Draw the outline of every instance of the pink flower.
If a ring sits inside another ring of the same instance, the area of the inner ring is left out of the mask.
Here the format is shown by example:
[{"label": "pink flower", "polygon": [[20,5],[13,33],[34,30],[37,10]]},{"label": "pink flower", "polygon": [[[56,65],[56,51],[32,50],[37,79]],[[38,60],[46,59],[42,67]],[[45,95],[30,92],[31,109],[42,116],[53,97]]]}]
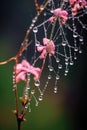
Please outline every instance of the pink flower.
[{"label": "pink flower", "polygon": [[85,6],[87,6],[87,1],[86,0],[82,0],[82,4],[83,8]]},{"label": "pink flower", "polygon": [[77,2],[72,9],[72,14],[75,15],[77,14],[78,10],[82,9],[81,8],[81,7]]},{"label": "pink flower", "polygon": [[43,45],[45,46],[38,46],[37,48],[38,52],[42,52],[40,56],[40,59],[44,59],[47,54],[47,52],[50,56],[54,55],[55,51],[55,45],[53,41],[49,39],[45,38],[43,38]]},{"label": "pink flower", "polygon": [[39,79],[40,73],[41,72],[40,68],[36,67],[34,67],[27,62],[26,60],[22,60],[22,62],[21,63],[16,65],[16,83],[17,83],[21,80],[26,81],[26,75],[28,72],[34,75],[34,79],[35,81]]},{"label": "pink flower", "polygon": [[49,18],[49,20],[52,24],[55,20],[57,18],[54,16],[53,16]]},{"label": "pink flower", "polygon": [[86,6],[87,5],[87,1],[85,0],[69,0],[70,4],[73,5],[77,3],[79,3],[81,5]]},{"label": "pink flower", "polygon": [[69,0],[71,5],[75,4],[78,0]]},{"label": "pink flower", "polygon": [[73,5],[72,10],[72,15],[76,15],[80,9],[83,9],[86,5],[87,7],[87,2],[84,0],[80,1],[82,0],[70,0],[70,4]]},{"label": "pink flower", "polygon": [[60,18],[62,20],[62,24],[65,24],[66,20],[67,22],[68,16],[68,12],[64,10],[60,10],[62,9],[60,8],[56,9],[52,12],[54,12],[54,16],[50,17],[49,20],[51,22],[55,22],[53,21],[57,18]]}]

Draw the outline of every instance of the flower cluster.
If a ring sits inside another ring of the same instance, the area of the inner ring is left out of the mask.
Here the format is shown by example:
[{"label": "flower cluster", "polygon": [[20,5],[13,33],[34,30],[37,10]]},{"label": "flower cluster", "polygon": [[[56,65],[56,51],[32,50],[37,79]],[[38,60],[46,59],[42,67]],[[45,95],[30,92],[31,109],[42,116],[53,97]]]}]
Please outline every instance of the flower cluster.
[{"label": "flower cluster", "polygon": [[87,6],[87,2],[84,0],[70,0],[70,3],[72,7],[72,15],[76,15],[78,11],[82,9],[86,6]]},{"label": "flower cluster", "polygon": [[54,22],[56,20],[54,19],[60,18],[63,25],[64,24],[65,24],[68,18],[68,12],[65,10],[60,9],[62,8],[58,8],[54,10],[53,9],[54,16],[50,17],[49,20],[50,22]]},{"label": "flower cluster", "polygon": [[40,73],[41,72],[40,68],[36,67],[33,67],[33,66],[29,64],[30,63],[25,60],[22,60],[22,62],[16,65],[15,69],[16,75],[16,83],[17,83],[21,80],[26,81],[26,74],[29,73],[34,75],[34,79],[35,81],[39,79]]},{"label": "flower cluster", "polygon": [[43,38],[43,45],[45,46],[38,46],[37,48],[38,52],[42,52],[40,56],[39,57],[40,59],[44,59],[46,57],[47,53],[51,56],[54,55],[55,51],[55,45],[53,41],[49,39],[45,38]]}]

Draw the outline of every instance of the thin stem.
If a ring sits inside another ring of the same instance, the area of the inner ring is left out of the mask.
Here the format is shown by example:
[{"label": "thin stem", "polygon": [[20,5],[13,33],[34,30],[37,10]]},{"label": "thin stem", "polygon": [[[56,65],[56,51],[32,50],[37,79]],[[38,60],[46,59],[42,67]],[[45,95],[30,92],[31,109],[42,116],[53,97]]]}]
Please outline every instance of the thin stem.
[{"label": "thin stem", "polygon": [[[15,104],[16,110],[14,110],[14,114],[16,115],[17,124],[18,126],[18,130],[21,130],[21,122],[24,121],[25,109],[25,104],[22,104],[22,111],[20,115],[19,114],[18,98],[18,92],[16,80],[16,65],[18,64],[19,60],[19,59],[25,50],[25,49],[29,47],[32,42],[31,40],[26,46],[26,41],[27,41],[33,28],[34,27],[36,22],[37,22],[38,18],[41,14],[48,4],[50,0],[46,0],[48,1],[42,6],[44,7],[39,9],[41,10],[38,12],[37,10],[37,13],[29,28],[26,33],[23,41],[22,44],[21,44],[17,54],[13,57],[9,58],[9,59],[2,62],[0,62],[0,65],[6,64],[12,61],[15,61],[15,66],[14,70],[15,74],[14,88],[15,100]],[[32,97],[33,96],[31,92],[30,95],[28,97],[27,101],[29,101]],[[42,69],[42,71],[45,63],[45,60],[43,62]],[[36,87],[36,86],[31,90],[35,91]]]},{"label": "thin stem", "polygon": [[53,24],[50,36],[50,40],[52,40],[53,35],[56,23],[57,19],[56,17],[54,24]]},{"label": "thin stem", "polygon": [[19,130],[21,130],[21,120],[17,119],[18,129]]},{"label": "thin stem", "polygon": [[2,62],[0,62],[0,65],[8,64],[7,63],[12,61],[17,59],[15,57],[11,57],[11,58]]}]

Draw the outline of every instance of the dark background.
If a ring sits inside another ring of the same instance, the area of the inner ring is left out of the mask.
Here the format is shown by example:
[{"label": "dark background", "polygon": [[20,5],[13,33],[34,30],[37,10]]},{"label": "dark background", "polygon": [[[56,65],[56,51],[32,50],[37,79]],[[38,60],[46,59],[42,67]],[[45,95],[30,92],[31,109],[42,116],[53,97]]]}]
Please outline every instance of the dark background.
[{"label": "dark background", "polygon": [[[27,122],[23,123],[22,125],[22,129],[24,129],[28,130],[28,129],[32,130],[36,129],[37,130],[49,130],[47,129],[56,130],[86,130],[87,128],[86,122],[87,120],[87,111],[86,106],[87,98],[86,94],[87,94],[87,46],[87,35],[84,31],[85,43],[83,47],[83,52],[82,54],[78,56],[78,60],[77,61],[74,65],[75,66],[71,67],[69,73],[67,77],[62,77],[59,82],[59,86],[60,90],[56,96],[53,92],[53,82],[52,80],[48,88],[44,97],[44,100],[40,103],[38,107],[33,106],[32,104],[32,111],[31,113],[27,113]],[[33,18],[35,13],[35,9],[33,0],[14,0],[16,1],[7,0],[9,1],[3,0],[1,1],[0,2],[0,61],[7,59],[16,54],[23,39],[25,35],[27,29],[31,22],[32,18]],[[14,94],[12,90],[12,80],[13,62],[7,64],[6,65],[0,66],[0,130],[16,130],[17,126],[15,118],[13,114],[12,115],[12,111],[14,108]]]}]

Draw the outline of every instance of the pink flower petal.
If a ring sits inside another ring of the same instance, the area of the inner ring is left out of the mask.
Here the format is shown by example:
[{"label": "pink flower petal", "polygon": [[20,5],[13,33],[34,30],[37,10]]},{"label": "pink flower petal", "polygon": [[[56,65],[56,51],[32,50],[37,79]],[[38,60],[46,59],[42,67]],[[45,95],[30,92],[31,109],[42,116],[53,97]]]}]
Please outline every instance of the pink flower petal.
[{"label": "pink flower petal", "polygon": [[34,75],[34,80],[37,80],[38,79],[40,75],[41,69],[37,67],[34,67],[27,62],[26,60],[22,60],[21,64],[17,64],[16,69],[16,83],[17,83],[21,80],[26,81],[26,75],[28,72]]},{"label": "pink flower petal", "polygon": [[60,17],[61,13],[61,9],[59,8],[54,10],[54,15],[58,17]]},{"label": "pink flower petal", "polygon": [[71,5],[72,5],[77,1],[79,0],[69,0]]},{"label": "pink flower petal", "polygon": [[28,63],[26,60],[22,60],[22,66],[24,66],[28,68],[29,67],[30,67],[29,61]]},{"label": "pink flower petal", "polygon": [[86,0],[82,0],[82,5],[85,6],[87,5],[87,1]]},{"label": "pink flower petal", "polygon": [[61,10],[61,8],[58,8],[53,11],[55,16],[50,17],[49,20],[51,22],[55,22],[53,21],[57,18],[60,18],[63,24],[67,21],[68,17],[68,12],[65,10]]},{"label": "pink flower petal", "polygon": [[54,16],[53,16],[49,18],[49,20],[51,23],[54,22],[55,18]]},{"label": "pink flower petal", "polygon": [[25,74],[25,72],[23,71],[19,73],[16,77],[16,83],[17,83],[21,80],[26,81]]},{"label": "pink flower petal", "polygon": [[39,57],[41,58],[39,59],[44,59],[47,53],[46,49],[44,49]]},{"label": "pink flower petal", "polygon": [[41,69],[40,68],[31,66],[31,68],[29,70],[30,73],[34,75],[34,80],[38,80],[40,75]]},{"label": "pink flower petal", "polygon": [[22,64],[17,64],[15,69],[14,67],[15,70],[16,68],[16,73],[19,73],[20,72],[22,68]]},{"label": "pink flower petal", "polygon": [[43,38],[43,45],[47,45],[48,44],[50,40],[46,38]]},{"label": "pink flower petal", "polygon": [[37,48],[38,52],[44,51],[42,50],[45,49],[45,46],[38,46]]},{"label": "pink flower petal", "polygon": [[55,52],[55,45],[53,41],[49,39],[45,38],[43,38],[43,44],[44,46],[39,47],[36,49],[40,52],[42,52],[40,56],[39,55],[40,59],[44,59],[46,57],[47,53],[52,56]]},{"label": "pink flower petal", "polygon": [[45,42],[42,44],[46,44],[46,50],[49,54],[53,55],[51,54],[54,54],[55,49],[55,45],[53,41],[49,39],[45,38],[43,38],[43,42]]},{"label": "pink flower petal", "polygon": [[34,79],[35,81],[39,79],[41,71],[39,68],[35,68],[34,77]]}]

